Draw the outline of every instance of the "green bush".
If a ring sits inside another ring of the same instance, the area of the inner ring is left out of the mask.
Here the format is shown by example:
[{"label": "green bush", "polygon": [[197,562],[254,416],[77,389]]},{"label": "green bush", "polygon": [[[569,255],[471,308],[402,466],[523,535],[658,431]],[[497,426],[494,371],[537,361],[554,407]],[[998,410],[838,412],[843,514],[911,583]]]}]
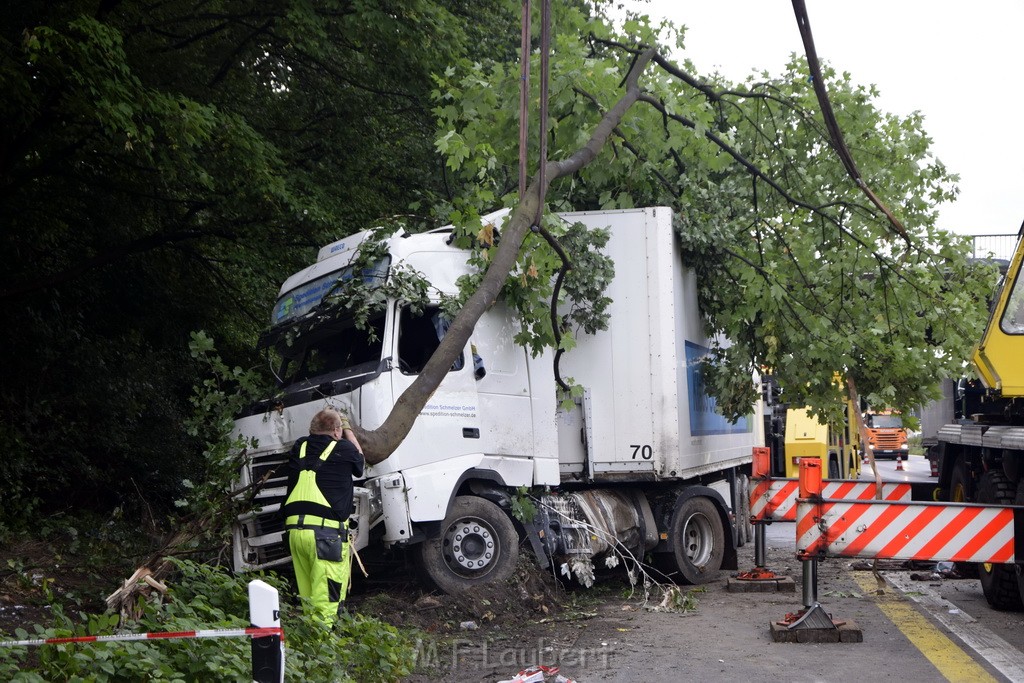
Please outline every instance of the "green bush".
[{"label": "green bush", "polygon": [[[0,648],[0,680],[22,683],[53,681],[112,683],[146,681],[251,681],[251,658],[248,638],[217,638],[156,641],[49,645],[32,648]],[[259,576],[282,592],[282,624],[285,630],[286,654],[286,681],[352,681],[382,683],[398,680],[412,672],[415,644],[409,635],[373,618],[360,615],[348,615],[331,629],[304,615],[283,580],[270,574]],[[147,604],[142,619],[121,633],[241,628],[248,626],[247,583],[253,576],[235,576],[218,568],[187,561],[178,562],[180,572],[164,600]],[[73,620],[59,605],[53,604],[54,625],[48,628],[36,624],[33,634],[19,628],[14,635],[17,639],[116,634],[118,616],[80,614]]]}]

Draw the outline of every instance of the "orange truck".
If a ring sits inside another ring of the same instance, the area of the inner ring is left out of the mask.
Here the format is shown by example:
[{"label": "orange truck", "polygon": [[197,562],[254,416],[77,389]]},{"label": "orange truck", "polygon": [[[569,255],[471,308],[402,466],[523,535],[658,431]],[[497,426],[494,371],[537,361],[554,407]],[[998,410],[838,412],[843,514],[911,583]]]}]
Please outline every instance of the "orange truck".
[{"label": "orange truck", "polygon": [[873,453],[875,458],[906,458],[908,454],[908,438],[900,415],[889,411],[864,413],[865,424],[867,431],[867,442],[866,447]]}]

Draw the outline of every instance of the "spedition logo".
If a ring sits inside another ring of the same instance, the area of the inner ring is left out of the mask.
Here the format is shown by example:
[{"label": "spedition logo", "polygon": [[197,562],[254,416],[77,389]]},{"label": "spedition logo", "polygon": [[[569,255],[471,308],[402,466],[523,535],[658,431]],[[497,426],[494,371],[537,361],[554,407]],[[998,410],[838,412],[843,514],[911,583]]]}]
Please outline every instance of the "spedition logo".
[{"label": "spedition logo", "polygon": [[474,418],[477,416],[477,406],[470,404],[465,405],[461,404],[439,404],[431,403],[426,405],[421,413],[422,416],[445,417]]}]

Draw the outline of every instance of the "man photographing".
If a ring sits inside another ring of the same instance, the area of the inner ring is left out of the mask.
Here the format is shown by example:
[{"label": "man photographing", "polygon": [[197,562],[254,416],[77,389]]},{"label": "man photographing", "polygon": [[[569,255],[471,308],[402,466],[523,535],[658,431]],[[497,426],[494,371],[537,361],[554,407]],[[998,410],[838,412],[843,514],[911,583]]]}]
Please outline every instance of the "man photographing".
[{"label": "man photographing", "polygon": [[353,477],[363,476],[364,461],[358,442],[345,417],[335,410],[329,408],[320,411],[312,418],[309,437],[303,437],[294,444],[290,453],[287,493],[282,510],[299,593],[304,600],[303,607],[331,625],[343,609],[351,570],[351,556],[348,545],[348,519],[353,507]]}]

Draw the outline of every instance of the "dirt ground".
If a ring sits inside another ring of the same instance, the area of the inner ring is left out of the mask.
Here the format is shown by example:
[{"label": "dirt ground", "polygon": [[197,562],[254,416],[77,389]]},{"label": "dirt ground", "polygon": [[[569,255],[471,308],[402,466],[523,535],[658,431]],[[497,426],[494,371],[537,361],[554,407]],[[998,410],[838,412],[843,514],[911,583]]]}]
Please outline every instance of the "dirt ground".
[{"label": "dirt ground", "polygon": [[[606,643],[589,646],[585,652],[578,647],[582,634],[619,634],[619,613],[642,611],[642,589],[631,590],[623,572],[603,572],[594,588],[562,584],[547,570],[538,569],[532,556],[524,554],[512,579],[503,584],[479,587],[453,597],[425,590],[417,583],[392,583],[390,587],[358,588],[349,600],[350,609],[372,615],[402,627],[415,629],[420,635],[417,651],[416,673],[407,680],[413,683],[432,681],[495,681],[512,678],[517,672],[533,664],[575,664],[580,657],[611,665],[612,648]],[[652,592],[650,605],[654,608],[662,594]]]},{"label": "dirt ground", "polygon": [[0,548],[0,633],[12,634],[19,627],[28,629],[35,624],[49,625],[53,622],[46,594],[52,594],[56,601],[64,606],[66,614],[75,614],[79,611],[103,612],[105,608],[102,591],[112,592],[119,587],[117,576],[120,570],[113,566],[99,567],[85,563],[82,555],[71,549],[72,543],[62,537],[48,540],[17,540]]}]

